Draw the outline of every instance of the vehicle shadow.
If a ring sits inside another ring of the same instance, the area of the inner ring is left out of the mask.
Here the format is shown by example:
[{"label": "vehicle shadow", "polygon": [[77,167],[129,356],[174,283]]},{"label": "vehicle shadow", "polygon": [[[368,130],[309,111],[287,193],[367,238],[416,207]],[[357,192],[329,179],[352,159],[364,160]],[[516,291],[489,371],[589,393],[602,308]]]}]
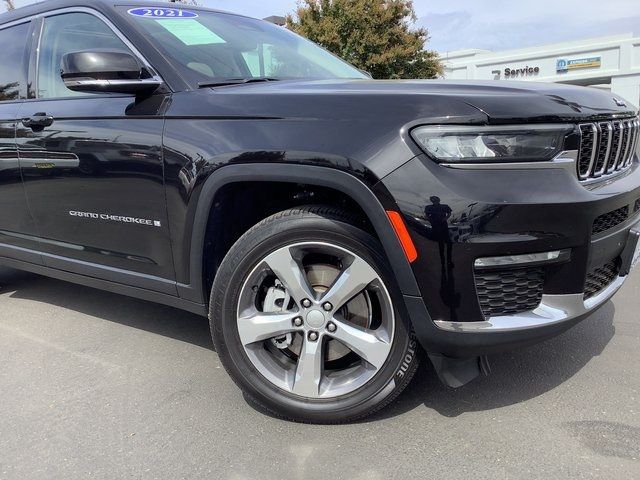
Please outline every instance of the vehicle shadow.
[{"label": "vehicle shadow", "polygon": [[578,372],[593,358],[599,356],[614,335],[615,329],[613,322],[615,311],[614,305],[610,300],[596,312],[568,331],[559,336],[528,348],[506,353],[490,356],[491,374],[487,377],[481,377],[458,389],[447,387],[442,384],[426,358],[424,360],[412,383],[396,402],[378,414],[371,417],[369,422],[399,415],[421,406],[430,408],[447,417],[455,417],[463,413],[495,409],[535,398],[551,390],[565,382]]},{"label": "vehicle shadow", "polygon": [[[410,386],[390,407],[362,421],[373,422],[397,416],[422,406],[429,408],[446,417],[455,417],[463,413],[494,409],[529,400],[557,387],[577,373],[592,359],[602,352],[615,333],[613,322],[616,307],[609,301],[593,315],[560,336],[529,348],[490,357],[492,372],[490,376],[479,378],[459,389],[449,388],[440,383],[433,369],[426,358]],[[8,291],[11,298],[24,299],[59,306],[105,320],[140,329],[213,350],[207,319],[181,310],[28,273],[0,269],[0,293]],[[268,415],[263,409],[245,397],[252,407]]]},{"label": "vehicle shadow", "polygon": [[143,330],[212,350],[213,346],[210,335],[208,319],[204,317],[170,307],[62,281],[24,272],[0,268],[0,293],[9,292],[11,298],[30,300],[61,307],[101,319]]}]

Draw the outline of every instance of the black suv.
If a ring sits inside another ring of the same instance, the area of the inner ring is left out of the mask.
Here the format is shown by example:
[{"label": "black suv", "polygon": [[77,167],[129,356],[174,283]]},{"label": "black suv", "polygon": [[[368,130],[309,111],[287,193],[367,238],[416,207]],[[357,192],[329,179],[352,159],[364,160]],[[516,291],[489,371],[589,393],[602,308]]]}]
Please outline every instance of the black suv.
[{"label": "black suv", "polygon": [[443,382],[457,387],[488,370],[486,354],[525,346],[563,332],[607,301],[624,281],[635,262],[640,204],[640,174],[636,155],[639,124],[635,108],[604,91],[563,85],[507,82],[378,81],[286,29],[246,17],[194,7],[99,0],[52,0],[0,16],[0,261],[4,265],[209,315],[215,348],[230,375],[252,400],[281,417],[310,422],[339,422],[362,418],[389,403],[410,382],[423,348]]}]

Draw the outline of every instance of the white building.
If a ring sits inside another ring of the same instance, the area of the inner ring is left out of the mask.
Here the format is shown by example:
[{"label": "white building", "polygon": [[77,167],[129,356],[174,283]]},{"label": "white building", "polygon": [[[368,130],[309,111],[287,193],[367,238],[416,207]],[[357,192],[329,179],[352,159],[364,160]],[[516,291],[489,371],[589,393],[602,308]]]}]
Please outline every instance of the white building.
[{"label": "white building", "polygon": [[482,79],[540,81],[567,83],[606,89],[636,105],[640,105],[640,37],[633,38],[632,33],[514,50],[496,52],[474,49],[457,51],[440,54],[445,66],[445,79]]}]

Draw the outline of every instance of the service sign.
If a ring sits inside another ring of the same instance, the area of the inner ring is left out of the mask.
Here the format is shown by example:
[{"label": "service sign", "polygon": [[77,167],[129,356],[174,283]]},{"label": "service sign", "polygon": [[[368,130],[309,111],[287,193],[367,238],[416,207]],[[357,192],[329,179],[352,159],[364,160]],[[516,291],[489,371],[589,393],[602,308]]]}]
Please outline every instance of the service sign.
[{"label": "service sign", "polygon": [[563,58],[557,59],[556,66],[556,71],[559,73],[582,69],[593,68],[597,68],[601,67],[601,56],[595,56],[593,57],[589,57],[573,59],[567,59]]},{"label": "service sign", "polygon": [[177,19],[184,18],[194,18],[199,17],[197,13],[192,11],[172,8],[135,8],[128,10],[128,14],[139,17],[150,18],[173,18]]}]

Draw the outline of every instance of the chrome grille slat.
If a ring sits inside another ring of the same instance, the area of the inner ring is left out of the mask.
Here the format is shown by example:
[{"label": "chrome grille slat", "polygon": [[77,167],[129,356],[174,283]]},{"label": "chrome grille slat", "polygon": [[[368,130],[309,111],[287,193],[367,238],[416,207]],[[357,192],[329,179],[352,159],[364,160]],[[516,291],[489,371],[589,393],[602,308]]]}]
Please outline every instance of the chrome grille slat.
[{"label": "chrome grille slat", "polygon": [[627,159],[629,154],[631,150],[631,143],[633,130],[631,121],[625,121],[625,131],[626,133],[624,141],[624,153],[620,161],[618,169],[623,168],[627,163]]},{"label": "chrome grille slat", "polygon": [[613,133],[612,136],[612,149],[610,153],[610,157],[608,161],[606,172],[607,174],[612,173],[615,169],[615,165],[620,154],[621,136],[622,131],[621,122],[615,120],[612,124]]},{"label": "chrome grille slat", "polygon": [[585,182],[617,173],[629,167],[632,163],[639,142],[638,135],[640,128],[640,120],[636,118],[579,124],[578,129],[580,136],[580,144],[577,159],[577,173],[580,180]]},{"label": "chrome grille slat", "polygon": [[620,139],[620,143],[618,153],[614,167],[614,170],[618,170],[624,158],[624,153],[626,141],[627,133],[627,125],[625,121],[620,122],[621,128]]},{"label": "chrome grille slat", "polygon": [[579,126],[581,139],[580,146],[580,151],[578,157],[578,171],[580,179],[587,179],[592,169],[597,151],[597,140],[598,134],[596,124],[584,124]]},{"label": "chrome grille slat", "polygon": [[603,122],[598,124],[599,141],[598,146],[595,164],[591,173],[594,176],[600,176],[604,173],[611,150],[612,136],[612,126],[610,122]]},{"label": "chrome grille slat", "polygon": [[637,118],[636,120],[632,122],[632,134],[631,145],[630,149],[625,166],[629,166],[632,163],[633,157],[637,150],[638,135],[638,131],[640,127],[640,122]]}]

